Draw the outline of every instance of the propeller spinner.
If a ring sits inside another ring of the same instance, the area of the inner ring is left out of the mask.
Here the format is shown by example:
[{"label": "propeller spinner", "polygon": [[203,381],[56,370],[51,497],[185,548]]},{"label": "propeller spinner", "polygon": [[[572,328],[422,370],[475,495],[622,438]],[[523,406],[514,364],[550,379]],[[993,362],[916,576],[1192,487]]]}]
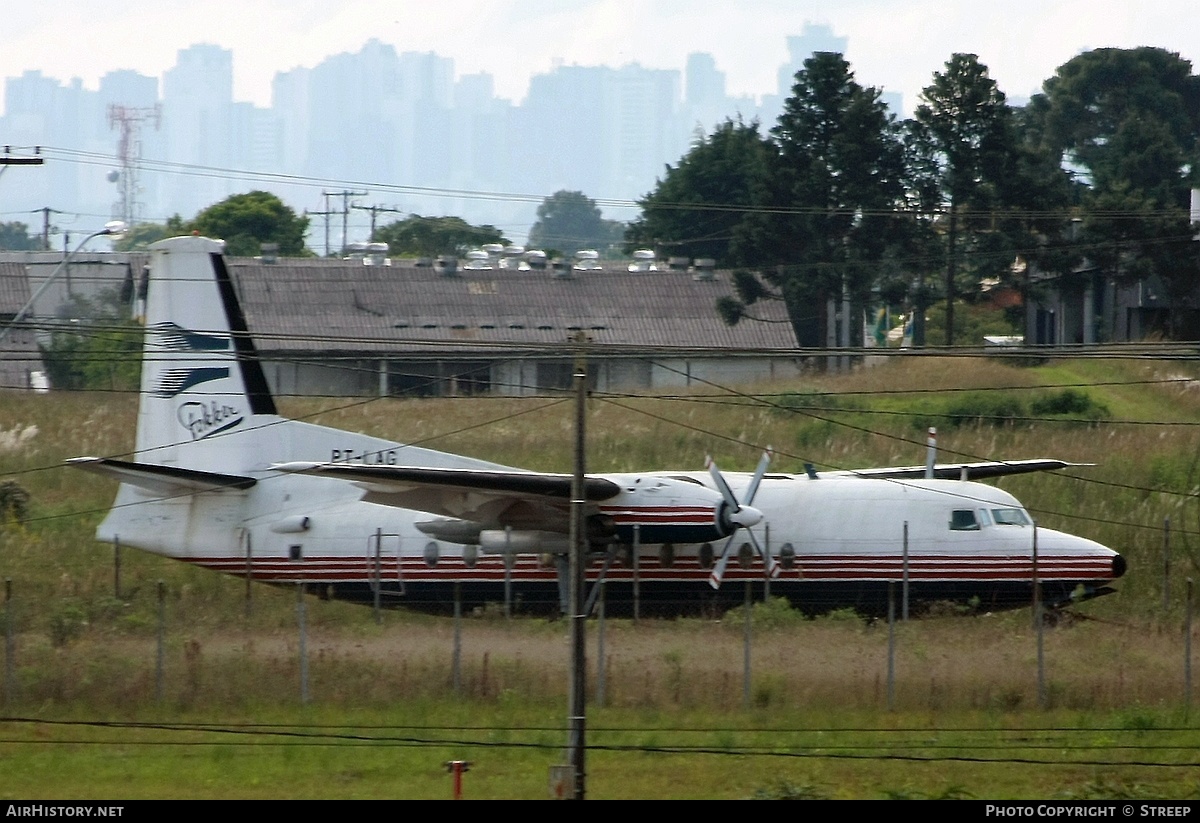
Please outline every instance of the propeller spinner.
[{"label": "propeller spinner", "polygon": [[773,579],[780,574],[780,564],[761,547],[751,528],[762,521],[763,513],[751,505],[771,459],[772,451],[769,446],[763,453],[746,492],[744,503],[739,502],[724,477],[710,457],[706,458],[706,465],[718,490],[726,502],[725,518],[733,529],[710,575],[709,583],[715,590],[720,587],[737,529],[745,528],[752,544]]}]

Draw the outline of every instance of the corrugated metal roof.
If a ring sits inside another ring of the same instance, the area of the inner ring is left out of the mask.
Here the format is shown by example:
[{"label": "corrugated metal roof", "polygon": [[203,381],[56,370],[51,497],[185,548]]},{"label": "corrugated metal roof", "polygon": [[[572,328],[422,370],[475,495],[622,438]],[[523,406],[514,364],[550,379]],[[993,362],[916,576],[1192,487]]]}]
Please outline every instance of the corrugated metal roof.
[{"label": "corrugated metal roof", "polygon": [[25,267],[22,263],[16,262],[0,261],[0,316],[7,317],[15,316],[30,298],[30,291],[28,279]]},{"label": "corrugated metal roof", "polygon": [[591,342],[604,346],[785,350],[796,348],[796,339],[780,301],[768,301],[755,306],[755,314],[776,322],[745,321],[734,327],[725,326],[715,309],[717,298],[734,293],[724,271],[711,280],[696,280],[691,273],[671,271],[632,273],[625,271],[574,272],[571,278],[555,277],[550,272],[501,270],[463,271],[449,278],[427,267],[346,265],[339,260],[315,267],[312,262],[265,264],[253,259],[230,259],[229,267],[237,283],[247,320],[261,351],[291,351],[321,349],[326,351],[475,353],[515,347],[544,348],[567,342],[575,332],[584,331]]}]

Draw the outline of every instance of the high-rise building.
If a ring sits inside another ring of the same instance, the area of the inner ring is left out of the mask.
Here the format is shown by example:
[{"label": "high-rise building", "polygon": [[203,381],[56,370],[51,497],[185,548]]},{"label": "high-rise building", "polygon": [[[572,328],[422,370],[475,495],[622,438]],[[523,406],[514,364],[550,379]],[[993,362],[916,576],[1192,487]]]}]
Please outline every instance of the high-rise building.
[{"label": "high-rise building", "polygon": [[232,51],[210,44],[198,44],[179,51],[176,65],[163,74],[162,125],[166,155],[171,163],[180,164],[179,173],[169,176],[163,192],[174,211],[187,216],[234,193],[242,184],[228,179],[221,174],[196,169],[187,174],[186,166],[209,170],[230,168],[233,160],[228,137],[230,132],[233,83]]},{"label": "high-rise building", "polygon": [[796,73],[803,69],[805,61],[814,54],[820,52],[827,52],[845,55],[848,47],[848,38],[835,35],[832,28],[828,25],[805,22],[800,35],[787,37],[786,41],[789,54],[788,62],[779,67],[777,74],[777,85],[775,94],[762,96],[760,107],[760,118],[768,129],[775,123],[782,112],[784,103],[791,95]]}]

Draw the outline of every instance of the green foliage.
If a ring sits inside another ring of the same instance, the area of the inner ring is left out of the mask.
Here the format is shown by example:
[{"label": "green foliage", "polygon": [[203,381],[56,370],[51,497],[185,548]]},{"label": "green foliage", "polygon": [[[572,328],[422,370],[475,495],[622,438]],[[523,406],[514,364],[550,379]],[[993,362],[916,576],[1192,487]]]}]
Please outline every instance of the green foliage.
[{"label": "green foliage", "polygon": [[630,224],[626,237],[626,251],[650,246],[670,255],[715,259],[720,266],[733,261],[732,244],[735,232],[744,219],[744,214],[734,207],[756,205],[756,191],[767,174],[766,168],[773,150],[768,141],[759,132],[758,124],[727,119],[708,135],[700,137],[676,166],[668,166],[654,190],[639,200],[643,215]]},{"label": "green foliage", "polygon": [[1068,388],[1060,390],[1036,395],[1031,402],[1030,410],[1034,416],[1069,416],[1090,419],[1100,419],[1110,416],[1107,407],[1102,403],[1093,399],[1089,393],[1079,389]]},{"label": "green foliage", "polygon": [[768,787],[757,789],[751,798],[755,800],[825,800],[832,799],[833,795],[824,787],[811,783],[797,784],[787,781],[781,780]]},{"label": "green foliage", "polygon": [[[795,626],[803,623],[806,619],[803,613],[793,608],[788,600],[782,597],[773,597],[768,600],[753,603],[750,608],[751,624],[754,629],[768,631]],[[743,626],[745,621],[745,606],[730,609],[722,618],[722,623],[732,628]]]},{"label": "green foliage", "polygon": [[177,214],[167,220],[165,224],[147,223],[140,223],[130,227],[126,231],[113,245],[115,251],[128,251],[143,250],[151,244],[163,239],[187,234],[189,230],[182,218]]},{"label": "green foliage", "polygon": [[[904,152],[897,124],[880,99],[880,90],[859,85],[848,62],[839,54],[816,53],[794,77],[792,92],[771,135],[775,151],[769,154],[764,176],[755,187],[757,210],[748,214],[735,231],[734,254],[740,264],[760,267],[760,277],[771,294],[784,300],[799,343],[803,346],[823,345],[826,320],[822,309],[825,299],[847,293],[858,307],[869,301],[876,276],[908,227],[908,222],[893,219],[891,212],[902,204],[904,191]],[[750,305],[744,287],[738,295]]]},{"label": "green foliage", "polygon": [[201,235],[225,240],[228,255],[252,257],[260,254],[262,243],[277,243],[279,255],[297,257],[312,256],[304,244],[310,218],[299,216],[276,195],[263,191],[252,191],[245,194],[234,195],[199,212],[193,220],[184,227]]},{"label": "green foliage", "polygon": [[621,222],[603,219],[601,211],[593,200],[579,191],[561,190],[544,199],[537,209],[537,219],[530,231],[528,243],[531,248],[556,251],[565,256],[570,256],[582,249],[593,249],[604,253],[621,242],[626,227]]},{"label": "green foliage", "polygon": [[972,425],[1003,426],[1031,422],[1032,418],[1094,423],[1108,418],[1110,413],[1107,407],[1082,389],[1068,389],[1039,391],[1031,395],[1013,392],[1003,393],[988,391],[957,393],[950,399],[937,404],[941,407],[937,413],[915,416],[911,422],[914,428],[923,429],[934,426],[947,430]]},{"label": "green foliage", "polygon": [[1051,153],[1085,169],[1088,186],[1081,197],[1084,208],[1079,241],[1087,245],[1089,260],[1117,279],[1130,280],[1156,274],[1172,296],[1170,325],[1160,331],[1172,336],[1179,331],[1180,309],[1200,273],[1186,211],[1189,189],[1195,182],[1195,148],[1200,140],[1200,78],[1193,74],[1191,64],[1176,53],[1152,46],[1129,49],[1105,48],[1084,52],[1060,66],[1031,102],[1042,125],[1037,134]]},{"label": "green foliage", "polygon": [[9,480],[0,481],[0,530],[9,522],[22,523],[27,519],[30,494],[15,481]]},{"label": "green foliage", "polygon": [[772,406],[778,409],[793,411],[810,410],[846,410],[862,408],[862,402],[854,398],[849,398],[825,392],[805,391],[793,391],[781,394],[771,400]]},{"label": "green foliage", "polygon": [[82,635],[88,624],[86,612],[78,603],[71,601],[63,601],[58,604],[50,614],[49,625],[49,632],[52,645],[56,648],[63,648]]},{"label": "green foliage", "polygon": [[441,255],[460,256],[470,249],[493,243],[505,244],[509,243],[498,228],[486,224],[475,227],[458,217],[424,217],[413,213],[406,218],[377,229],[372,236],[373,242],[388,242],[390,253],[397,256],[434,257]]},{"label": "green foliage", "polygon": [[136,391],[140,382],[143,327],[130,318],[128,307],[115,291],[110,290],[91,300],[75,297],[73,301],[73,323],[70,331],[57,331],[51,334],[49,343],[41,348],[52,386],[57,389],[95,389],[117,391]]},{"label": "green foliage", "polygon": [[0,250],[9,250],[18,251],[42,249],[42,238],[28,234],[28,225],[20,221],[0,222]]},{"label": "green foliage", "polygon": [[1155,787],[1143,784],[1137,781],[1116,778],[1106,775],[1101,775],[1096,778],[1088,781],[1077,787],[1063,790],[1061,798],[1068,800],[1136,800],[1140,799],[1161,800],[1161,790]]}]

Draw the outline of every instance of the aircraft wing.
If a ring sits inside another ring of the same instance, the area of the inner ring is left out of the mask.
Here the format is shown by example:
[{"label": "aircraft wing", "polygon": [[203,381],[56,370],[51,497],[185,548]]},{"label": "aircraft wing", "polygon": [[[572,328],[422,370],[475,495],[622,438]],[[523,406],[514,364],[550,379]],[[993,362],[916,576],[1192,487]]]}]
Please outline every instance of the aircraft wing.
[{"label": "aircraft wing", "polygon": [[93,457],[80,457],[67,460],[68,465],[96,474],[114,478],[124,483],[131,484],[163,496],[175,496],[189,493],[248,489],[257,482],[253,477],[225,474],[161,465],[140,463],[109,458]]},{"label": "aircraft wing", "polygon": [[[572,475],[528,472],[326,463],[293,462],[272,466],[278,471],[347,480],[365,489],[365,501],[416,510],[489,525],[498,524],[554,530],[562,526],[570,509]],[[584,477],[584,498],[589,501],[606,500],[620,493],[620,486],[604,478]]]},{"label": "aircraft wing", "polygon": [[[1057,470],[1070,467],[1093,465],[1072,463],[1060,460],[1039,458],[1009,461],[988,461],[968,463],[938,464],[934,466],[933,477],[941,479],[966,479],[973,480],[1042,471]],[[926,476],[926,465],[902,467],[885,467],[821,473],[826,476],[846,476],[883,479],[920,479]]]}]

